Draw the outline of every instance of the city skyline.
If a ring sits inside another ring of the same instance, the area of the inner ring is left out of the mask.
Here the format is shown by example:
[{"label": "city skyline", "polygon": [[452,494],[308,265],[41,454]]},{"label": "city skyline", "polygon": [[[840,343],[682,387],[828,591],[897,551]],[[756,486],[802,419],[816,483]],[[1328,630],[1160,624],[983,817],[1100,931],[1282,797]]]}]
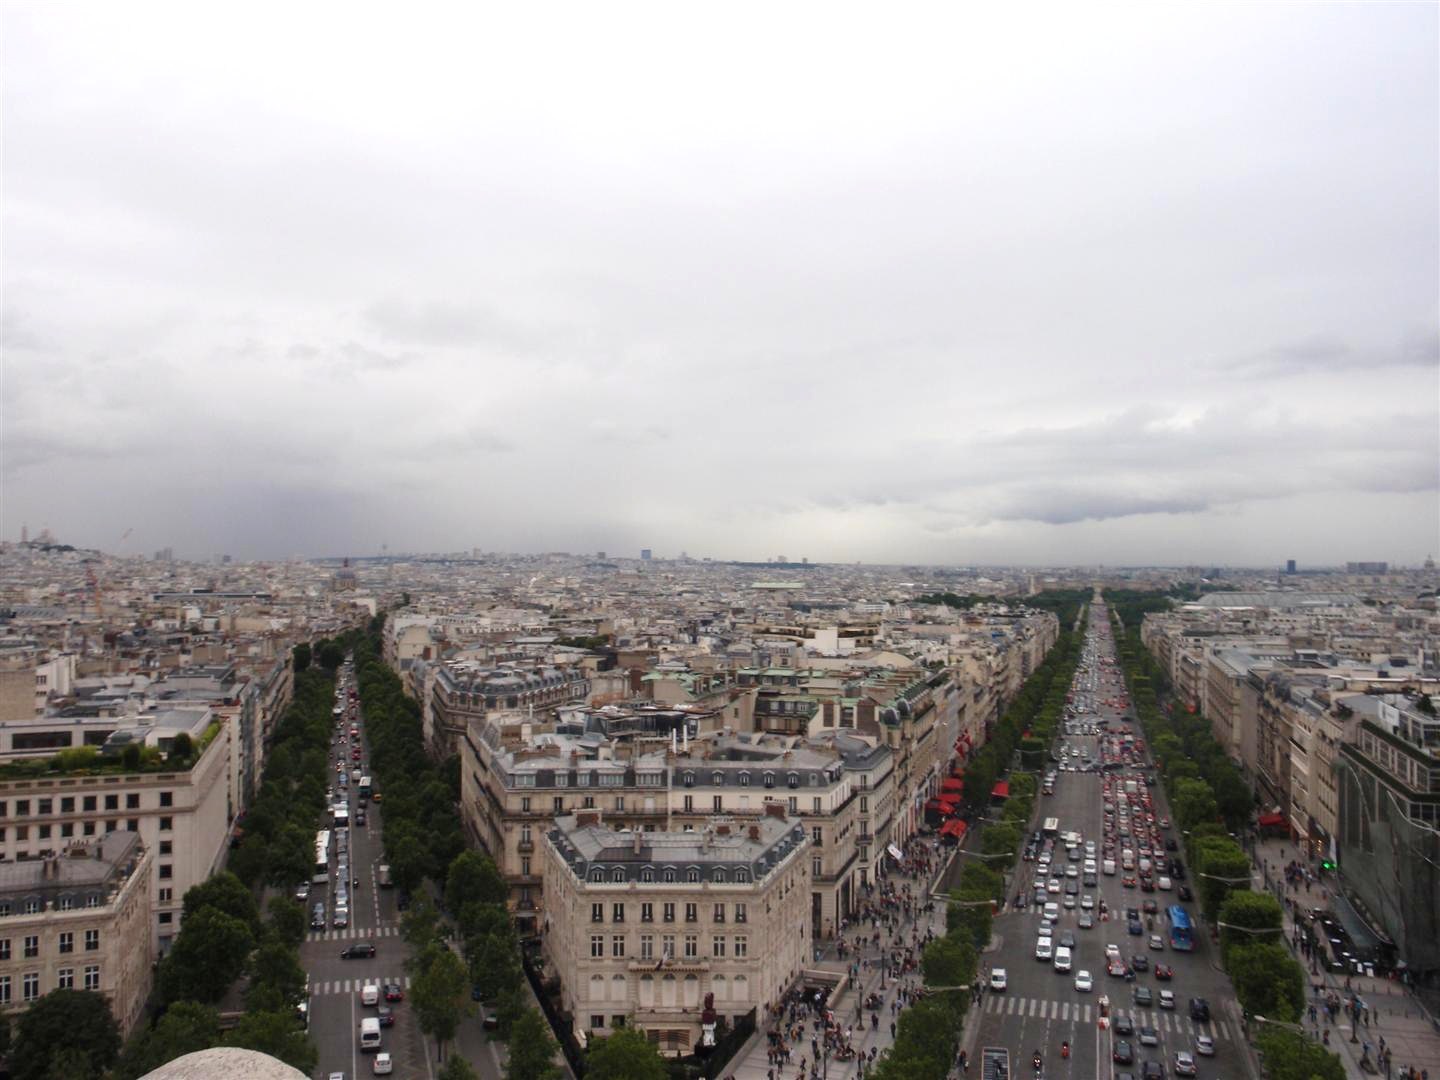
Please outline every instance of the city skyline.
[{"label": "city skyline", "polygon": [[64,542],[133,554],[171,546],[180,556],[267,559],[405,551],[593,551],[877,564],[1337,566],[1360,558],[1413,566],[1440,552],[1440,387],[1436,8],[1422,5],[1313,5],[941,12],[873,21],[835,8],[733,13],[724,24],[661,6],[552,16],[492,11],[460,24],[424,8],[400,21],[288,12],[283,34],[268,18],[80,4],[4,11],[4,539],[48,527]]}]

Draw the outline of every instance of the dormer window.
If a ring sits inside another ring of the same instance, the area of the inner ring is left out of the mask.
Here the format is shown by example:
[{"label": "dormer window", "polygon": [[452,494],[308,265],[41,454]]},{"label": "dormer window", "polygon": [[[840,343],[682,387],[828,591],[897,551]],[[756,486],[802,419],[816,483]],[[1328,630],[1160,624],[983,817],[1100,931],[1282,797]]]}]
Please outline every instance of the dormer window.
[{"label": "dormer window", "polygon": [[775,777],[773,773],[768,771],[764,773],[764,786],[767,788],[773,788],[775,785]]},{"label": "dormer window", "polygon": [[724,780],[724,774],[717,771],[712,774],[712,782],[713,786],[723,786]]},{"label": "dormer window", "polygon": [[724,883],[726,879],[724,868],[715,868],[712,879],[716,883]]},{"label": "dormer window", "polygon": [[749,880],[749,870],[742,868],[740,868],[735,871],[735,881],[738,883],[747,883]]},{"label": "dormer window", "polygon": [[640,880],[644,883],[653,883],[654,879],[654,871],[652,867],[644,867],[641,871]]},{"label": "dormer window", "polygon": [[676,870],[672,867],[665,867],[662,873],[663,882],[668,884],[676,882]]},{"label": "dormer window", "polygon": [[695,781],[695,776],[693,772],[688,771],[683,774],[683,786],[689,788],[694,787]]},{"label": "dormer window", "polygon": [[596,867],[591,870],[590,880],[595,883],[603,883],[605,879],[605,873],[603,867]]},{"label": "dormer window", "polygon": [[739,775],[739,785],[743,787],[748,787],[750,783],[750,774],[747,772],[741,772]]},{"label": "dormer window", "polygon": [[799,784],[799,773],[792,772],[788,774],[787,779],[788,787],[792,789],[798,788]]},{"label": "dormer window", "polygon": [[700,879],[700,872],[698,867],[689,867],[686,872],[686,877],[687,883],[698,883]]},{"label": "dormer window", "polygon": [[625,874],[623,868],[617,867],[612,872],[612,882],[617,883],[623,883],[625,879]]}]

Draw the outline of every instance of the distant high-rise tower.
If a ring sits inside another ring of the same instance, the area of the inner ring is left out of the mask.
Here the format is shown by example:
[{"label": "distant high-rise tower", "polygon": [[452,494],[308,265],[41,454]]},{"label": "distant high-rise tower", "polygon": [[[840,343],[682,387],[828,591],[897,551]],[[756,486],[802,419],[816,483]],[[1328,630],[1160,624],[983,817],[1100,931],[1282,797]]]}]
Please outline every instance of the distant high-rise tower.
[{"label": "distant high-rise tower", "polygon": [[652,550],[648,548],[642,550],[641,548],[640,557],[642,561],[650,561],[652,558]]},{"label": "distant high-rise tower", "polygon": [[1295,559],[1288,559],[1286,565],[1286,573],[1292,575],[1297,572],[1297,564]]}]

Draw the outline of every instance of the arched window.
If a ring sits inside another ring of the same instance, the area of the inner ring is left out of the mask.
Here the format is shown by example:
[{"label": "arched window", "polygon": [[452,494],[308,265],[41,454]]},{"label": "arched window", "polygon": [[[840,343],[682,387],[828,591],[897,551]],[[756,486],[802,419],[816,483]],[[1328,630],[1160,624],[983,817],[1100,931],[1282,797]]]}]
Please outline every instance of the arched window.
[{"label": "arched window", "polygon": [[695,774],[691,771],[686,771],[683,775],[683,787],[693,787],[695,782]]},{"label": "arched window", "polygon": [[787,775],[787,782],[789,787],[793,789],[799,787],[799,774],[795,772],[792,772]]},{"label": "arched window", "polygon": [[716,771],[712,775],[712,782],[713,786],[723,786],[724,780],[724,773]]},{"label": "arched window", "polygon": [[764,786],[767,788],[773,788],[775,785],[775,778],[773,773],[768,771],[764,773]]},{"label": "arched window", "polygon": [[748,787],[750,784],[750,775],[748,771],[739,773],[739,785],[743,787]]}]

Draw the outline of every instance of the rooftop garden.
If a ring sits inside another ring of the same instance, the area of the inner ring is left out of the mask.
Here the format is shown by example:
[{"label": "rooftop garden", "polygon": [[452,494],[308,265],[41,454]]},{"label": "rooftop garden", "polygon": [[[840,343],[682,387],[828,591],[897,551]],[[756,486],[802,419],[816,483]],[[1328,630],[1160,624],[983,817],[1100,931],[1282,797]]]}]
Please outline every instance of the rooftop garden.
[{"label": "rooftop garden", "polygon": [[221,730],[221,722],[216,720],[209,725],[197,741],[184,731],[175,736],[168,751],[159,747],[130,743],[120,753],[106,754],[97,746],[70,747],[48,757],[0,763],[0,780],[15,780],[153,773],[169,773],[185,771],[193,767]]}]

